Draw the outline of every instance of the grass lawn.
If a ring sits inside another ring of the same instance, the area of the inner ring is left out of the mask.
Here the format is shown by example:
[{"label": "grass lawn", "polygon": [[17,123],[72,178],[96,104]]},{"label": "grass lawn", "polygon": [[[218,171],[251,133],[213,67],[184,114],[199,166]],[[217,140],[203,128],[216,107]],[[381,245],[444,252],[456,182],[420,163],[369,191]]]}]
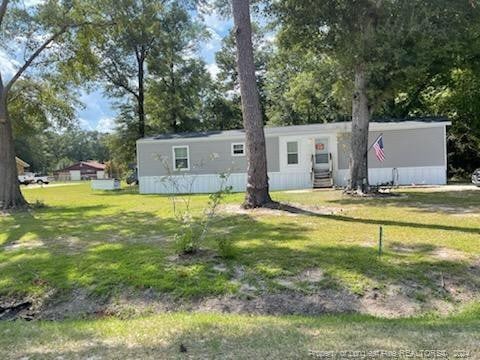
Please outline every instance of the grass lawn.
[{"label": "grass lawn", "polygon": [[[0,306],[30,299],[39,318],[74,318],[63,322],[0,323],[0,349],[19,356],[49,356],[49,343],[58,338],[58,355],[86,357],[93,353],[116,359],[121,354],[155,358],[155,350],[178,356],[179,343],[184,341],[190,354],[208,357],[218,353],[221,358],[244,347],[246,354],[273,358],[284,353],[296,358],[309,350],[371,349],[421,347],[473,348],[480,329],[478,305],[480,284],[480,191],[473,188],[464,191],[420,189],[403,189],[395,191],[401,196],[378,199],[352,199],[337,191],[275,192],[273,198],[308,210],[299,214],[271,210],[241,211],[238,207],[243,194],[229,195],[200,255],[191,257],[177,257],[172,237],[179,225],[173,216],[169,197],[157,195],[139,195],[133,188],[114,193],[92,192],[87,184],[24,189],[27,200],[43,204],[30,212],[0,216]],[[235,256],[229,260],[218,257],[215,240],[220,236],[233,241]],[[178,308],[185,310],[208,310],[241,313],[237,315],[171,313],[158,315],[161,310]],[[195,195],[190,197],[193,211],[199,213],[209,198],[204,195]],[[423,313],[445,314],[464,307],[468,309],[463,314],[444,317],[419,317]],[[284,314],[314,315],[345,312],[375,315],[332,315],[320,317],[289,317]],[[379,225],[384,227],[384,250],[381,258],[377,253]],[[411,319],[388,320],[378,317],[400,317],[415,316]],[[282,315],[275,317],[257,316],[263,314]]]},{"label": "grass lawn", "polygon": [[[428,317],[413,319],[377,319],[366,316],[344,315],[313,317],[284,316],[278,317],[177,313],[123,320],[112,318],[97,320],[72,320],[61,322],[28,322],[0,323],[0,358],[45,359],[168,359],[306,359],[312,351],[319,355],[323,352],[333,352],[338,356],[343,351],[350,351],[341,358],[373,359],[390,358],[408,359],[415,358],[434,358],[431,353],[420,357],[422,350],[438,350],[438,358],[459,358],[478,359],[480,355],[478,344],[478,336],[480,329],[480,309],[473,307],[463,313],[447,318]],[[353,357],[354,351],[383,351],[396,352],[398,357],[382,355],[366,357]],[[182,343],[186,349],[186,353],[179,352]],[[416,350],[417,357],[412,356]]]}]

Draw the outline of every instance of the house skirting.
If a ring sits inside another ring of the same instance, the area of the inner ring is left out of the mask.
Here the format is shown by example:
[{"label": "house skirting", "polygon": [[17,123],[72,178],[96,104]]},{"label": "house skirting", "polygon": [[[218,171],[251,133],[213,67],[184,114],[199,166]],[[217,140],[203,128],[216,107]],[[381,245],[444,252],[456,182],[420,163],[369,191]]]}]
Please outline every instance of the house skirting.
[{"label": "house skirting", "polygon": [[[391,182],[394,177],[395,183],[399,185],[443,185],[447,183],[447,170],[445,166],[427,166],[423,167],[398,167],[395,172],[393,168],[369,168],[369,183],[372,185],[377,185]],[[349,178],[349,169],[336,170],[334,176],[335,185],[340,186],[346,186]]]},{"label": "house skirting", "polygon": [[[203,174],[199,175],[174,175],[169,177],[165,176],[139,176],[139,189],[141,194],[196,193],[210,193],[218,191],[221,184],[222,180],[218,174]],[[299,173],[293,172],[289,173],[269,172],[269,186],[270,190],[285,190],[311,188],[312,184],[310,173]],[[237,192],[242,192],[246,190],[247,173],[236,173],[229,176],[226,184],[232,187],[232,191]]]},{"label": "house skirting", "polygon": [[[163,176],[139,176],[139,188],[141,194],[197,193],[211,193],[219,190],[222,180],[218,174],[205,174],[193,175],[183,175]],[[369,180],[371,185],[376,185],[391,182],[394,175],[396,184],[401,185],[439,185],[446,184],[447,181],[446,166],[429,166],[427,167],[400,167],[394,172],[393,168],[373,168],[369,169]],[[281,190],[306,189],[312,188],[312,181],[310,172],[269,172],[269,179],[270,191]],[[245,191],[247,177],[245,173],[230,174],[225,184],[232,187],[232,191],[237,192],[241,192]],[[334,184],[337,186],[346,186],[348,181],[349,169],[343,169],[341,170],[334,170]]]}]

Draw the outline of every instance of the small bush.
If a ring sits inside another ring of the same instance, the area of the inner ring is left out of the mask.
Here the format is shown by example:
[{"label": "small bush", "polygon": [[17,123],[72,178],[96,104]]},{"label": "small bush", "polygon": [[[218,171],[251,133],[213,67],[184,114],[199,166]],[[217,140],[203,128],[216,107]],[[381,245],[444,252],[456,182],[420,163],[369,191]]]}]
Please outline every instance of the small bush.
[{"label": "small bush", "polygon": [[[218,207],[227,194],[231,193],[232,187],[226,185],[229,174],[220,174],[219,177],[221,181],[218,191],[209,195],[209,200],[201,215],[195,218],[191,209],[190,204],[191,197],[179,195],[187,189],[186,194],[192,194],[194,178],[181,183],[176,176],[173,176],[171,170],[166,165],[168,176],[162,179],[173,189],[170,195],[173,213],[176,219],[182,224],[176,233],[174,239],[178,254],[191,254],[196,252],[200,249],[200,245],[204,242],[209,232],[211,223],[216,219]],[[227,257],[231,256],[231,245],[222,240],[219,244],[220,252]]]},{"label": "small bush", "polygon": [[192,221],[188,221],[183,224],[175,235],[174,239],[176,247],[178,253],[189,254],[195,253],[199,249],[200,245],[199,243],[200,241],[201,228],[196,222]]},{"label": "small bush", "polygon": [[233,243],[230,238],[224,237],[218,237],[216,240],[218,248],[219,253],[221,257],[227,259],[231,259],[235,257],[235,249],[233,245]]}]

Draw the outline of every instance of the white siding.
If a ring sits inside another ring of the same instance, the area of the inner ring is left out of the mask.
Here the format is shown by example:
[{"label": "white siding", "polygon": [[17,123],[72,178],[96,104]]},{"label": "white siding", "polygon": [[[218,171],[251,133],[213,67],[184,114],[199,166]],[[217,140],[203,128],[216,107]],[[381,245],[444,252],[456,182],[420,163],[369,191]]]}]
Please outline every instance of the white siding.
[{"label": "white siding", "polygon": [[[401,167],[397,168],[398,172],[398,185],[442,185],[447,183],[446,166],[428,166],[426,167]],[[392,181],[393,168],[371,168],[369,171],[369,183],[372,185],[376,185]],[[340,186],[346,186],[349,178],[349,170],[346,169],[342,170],[335,171],[335,185]]]},{"label": "white siding", "polygon": [[[211,193],[219,190],[222,181],[219,175],[213,174],[209,175],[186,175],[172,176],[171,178],[159,176],[145,176],[139,178],[140,193],[144,194],[161,193]],[[312,186],[310,173],[285,173],[273,172],[269,174],[270,190],[281,190],[294,189],[311,188]],[[247,174],[231,174],[228,179],[227,185],[232,186],[234,192],[243,192],[246,188]]]}]

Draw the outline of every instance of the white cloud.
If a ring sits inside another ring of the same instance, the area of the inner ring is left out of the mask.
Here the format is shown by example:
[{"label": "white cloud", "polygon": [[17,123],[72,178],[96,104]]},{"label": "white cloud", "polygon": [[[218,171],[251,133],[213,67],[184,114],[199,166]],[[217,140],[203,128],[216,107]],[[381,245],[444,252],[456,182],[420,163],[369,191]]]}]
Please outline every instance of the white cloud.
[{"label": "white cloud", "polygon": [[230,17],[225,17],[220,15],[215,7],[214,1],[206,1],[201,4],[198,9],[200,16],[207,28],[212,29],[221,35],[223,35],[230,29],[232,25],[232,21]]},{"label": "white cloud", "polygon": [[37,5],[41,4],[45,2],[45,0],[24,0],[24,3],[26,7],[36,6]]},{"label": "white cloud", "polygon": [[221,41],[226,36],[233,25],[231,17],[224,17],[219,14],[214,5],[214,1],[205,1],[199,8],[198,14],[198,20],[202,21],[210,35],[208,39],[204,40],[200,45],[200,56],[205,60],[207,64],[215,63],[215,54],[221,47]]},{"label": "white cloud", "polygon": [[226,19],[220,16],[217,12],[214,11],[210,13],[203,16],[203,21],[207,28],[214,30],[217,33],[221,35],[225,34],[230,29],[232,25],[232,21],[228,18]]},{"label": "white cloud", "polygon": [[112,117],[103,117],[101,118],[100,118],[95,129],[96,131],[104,133],[108,133],[112,132],[115,128],[116,126],[115,119]]},{"label": "white cloud", "polygon": [[90,123],[85,119],[80,117],[78,120],[79,125],[82,129],[90,131],[93,130],[93,129]]},{"label": "white cloud", "polygon": [[221,71],[216,63],[213,63],[206,65],[206,67],[207,70],[210,74],[213,79],[216,79],[218,74]]}]

